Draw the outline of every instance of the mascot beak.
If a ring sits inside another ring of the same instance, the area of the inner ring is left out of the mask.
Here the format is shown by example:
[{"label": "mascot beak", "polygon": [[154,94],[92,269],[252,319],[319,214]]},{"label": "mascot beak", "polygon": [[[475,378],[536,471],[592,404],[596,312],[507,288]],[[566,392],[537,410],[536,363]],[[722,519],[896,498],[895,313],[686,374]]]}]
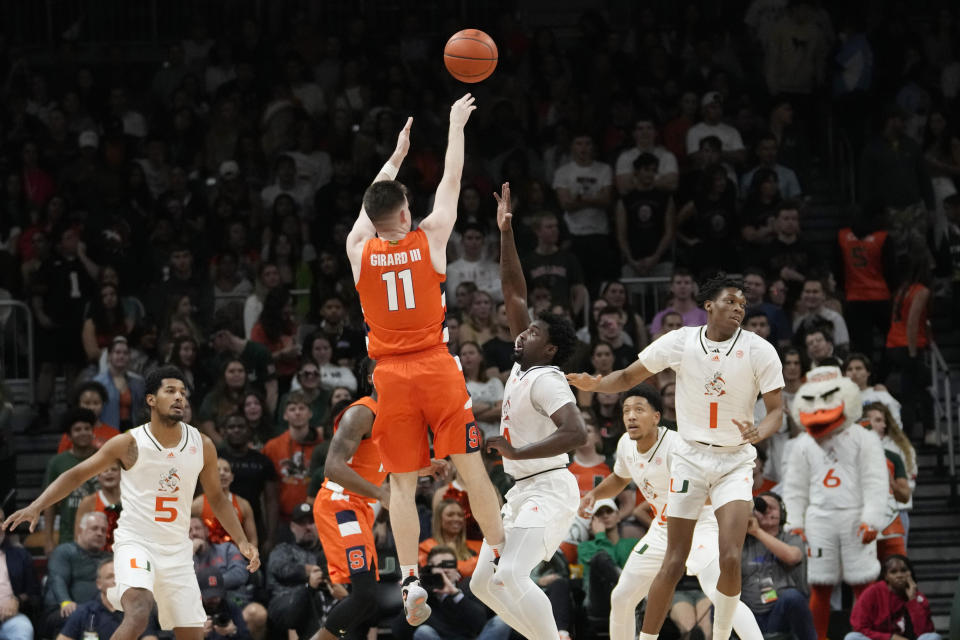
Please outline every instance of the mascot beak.
[{"label": "mascot beak", "polygon": [[801,424],[805,427],[810,435],[816,438],[822,438],[845,423],[845,404],[841,403],[839,406],[825,409],[821,409],[811,412],[806,412],[800,411],[799,416]]}]

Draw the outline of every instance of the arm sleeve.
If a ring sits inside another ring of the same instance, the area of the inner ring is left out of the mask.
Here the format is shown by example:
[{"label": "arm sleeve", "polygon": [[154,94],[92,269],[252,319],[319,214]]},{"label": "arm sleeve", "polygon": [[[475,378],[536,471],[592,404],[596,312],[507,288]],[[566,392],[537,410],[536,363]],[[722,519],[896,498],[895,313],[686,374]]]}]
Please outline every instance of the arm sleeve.
[{"label": "arm sleeve", "polygon": [[[281,545],[272,552],[270,559],[271,560],[269,569],[279,584],[287,585],[305,583],[307,580],[306,570],[304,564],[292,555],[287,548],[288,545]],[[275,562],[274,561],[274,556],[278,556]]]},{"label": "arm sleeve", "polygon": [[918,636],[927,633],[934,632],[935,628],[931,617],[929,600],[922,593],[918,591],[916,598],[908,602],[906,607],[910,615],[914,631]]},{"label": "arm sleeve", "polygon": [[688,328],[682,328],[668,333],[655,340],[638,355],[643,366],[652,373],[657,373],[668,367],[676,368],[680,365],[684,340],[687,336]]},{"label": "arm sleeve", "polygon": [[790,462],[787,468],[784,480],[783,498],[788,517],[784,527],[787,531],[805,527],[805,512],[809,502],[809,478],[810,472],[808,460],[802,449],[804,443],[798,442],[793,451]]},{"label": "arm sleeve", "polygon": [[850,621],[853,630],[866,636],[872,640],[890,640],[891,633],[873,630],[872,624],[882,617],[877,606],[877,589],[869,589],[858,597],[854,604],[851,614]]},{"label": "arm sleeve", "polygon": [[[875,434],[863,430],[859,454],[858,465],[862,472],[861,482],[862,500],[862,508],[861,521],[879,531],[883,529],[887,521],[887,503],[889,492],[889,485],[886,461],[881,442]],[[855,424],[847,428],[856,428]]]},{"label": "arm sleeve", "polygon": [[775,349],[767,340],[758,339],[754,341],[752,357],[756,359],[757,364],[756,371],[756,381],[761,393],[765,394],[774,390],[783,388],[785,385],[782,373],[782,365]]},{"label": "arm sleeve", "polygon": [[620,153],[617,158],[615,167],[616,175],[632,174],[633,169],[630,157],[630,151],[629,149]]},{"label": "arm sleeve", "polygon": [[539,376],[533,383],[530,393],[531,401],[535,409],[548,417],[567,404],[577,402],[566,380],[562,378],[562,374],[549,373]]},{"label": "arm sleeve", "polygon": [[661,175],[673,173],[678,173],[678,164],[675,155],[671,152],[668,151],[663,153],[660,159],[660,164],[657,172]]},{"label": "arm sleeve", "polygon": [[885,449],[884,451],[885,455],[891,462],[893,466],[893,474],[895,479],[908,478],[903,460],[899,454]]}]

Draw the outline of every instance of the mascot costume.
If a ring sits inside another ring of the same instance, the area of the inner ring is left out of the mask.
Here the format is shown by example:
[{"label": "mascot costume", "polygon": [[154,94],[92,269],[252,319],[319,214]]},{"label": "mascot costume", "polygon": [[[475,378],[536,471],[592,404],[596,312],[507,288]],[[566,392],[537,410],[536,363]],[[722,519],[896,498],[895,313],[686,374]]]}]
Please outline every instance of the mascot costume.
[{"label": "mascot costume", "polygon": [[808,579],[812,587],[811,608],[819,639],[826,639],[830,610],[830,597],[833,586],[841,580],[849,584],[857,595],[878,577],[880,569],[875,541],[878,533],[888,523],[887,506],[889,487],[885,457],[880,438],[858,424],[862,411],[859,391],[855,383],[843,376],[839,368],[831,366],[813,368],[797,392],[791,407],[792,418],[807,431],[796,438],[784,479],[783,498],[788,516],[785,528],[805,535],[808,545]]}]

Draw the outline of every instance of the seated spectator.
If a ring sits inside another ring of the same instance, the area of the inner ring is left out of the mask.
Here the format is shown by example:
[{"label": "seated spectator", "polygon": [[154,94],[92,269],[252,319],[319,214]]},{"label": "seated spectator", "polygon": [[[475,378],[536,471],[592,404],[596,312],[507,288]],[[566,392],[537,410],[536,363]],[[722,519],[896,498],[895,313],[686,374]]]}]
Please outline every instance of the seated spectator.
[{"label": "seated spectator", "polygon": [[273,538],[273,526],[268,527],[266,523],[275,523],[277,519],[278,497],[277,474],[272,461],[258,450],[251,446],[252,432],[243,415],[237,413],[227,417],[223,425],[224,442],[218,451],[220,459],[229,462],[234,477],[229,489],[239,497],[242,497],[251,505],[258,531],[264,535],[257,535],[258,539],[266,538],[264,548],[271,548]]},{"label": "seated spectator", "polygon": [[861,401],[865,405],[875,402],[879,402],[887,407],[897,424],[898,428],[902,431],[901,414],[901,405],[889,392],[883,384],[877,384],[870,387],[869,383],[873,370],[872,361],[865,355],[861,353],[851,353],[845,361],[843,369],[845,376],[858,385]]},{"label": "seated spectator", "polygon": [[620,280],[610,280],[604,284],[600,292],[601,298],[607,302],[609,307],[615,307],[619,309],[623,318],[623,330],[629,337],[628,343],[632,344],[636,351],[642,350],[649,342],[649,337],[643,317],[630,305],[627,288]]},{"label": "seated spectator", "polygon": [[694,628],[701,634],[712,633],[712,622],[709,614],[712,606],[710,601],[700,589],[697,583],[688,576],[684,576],[677,585],[669,612],[669,617],[676,627],[681,637],[693,637]]},{"label": "seated spectator", "polygon": [[311,317],[318,316],[320,320],[310,331],[320,330],[328,337],[333,348],[332,362],[352,369],[356,363],[366,355],[365,336],[362,332],[349,325],[349,318],[346,300],[342,295],[330,294],[316,305],[316,300],[311,300],[311,306],[316,307],[316,311],[311,310]]},{"label": "seated spectator", "polygon": [[461,245],[460,258],[447,264],[447,288],[456,291],[456,287],[461,283],[467,281],[475,283],[479,290],[486,292],[497,302],[502,301],[503,295],[501,289],[499,267],[497,263],[485,258],[483,254],[485,235],[485,227],[479,223],[469,222],[463,226],[461,234]]},{"label": "seated spectator", "polygon": [[[319,368],[320,374],[320,385],[330,392],[335,386],[342,386],[347,388],[353,393],[357,393],[358,385],[356,377],[351,369],[332,362],[333,348],[329,338],[321,332],[314,332],[304,342],[304,350],[307,354]],[[291,388],[295,389],[299,383],[298,379],[292,383]]]},{"label": "seated spectator", "polygon": [[503,398],[504,385],[498,377],[490,377],[487,372],[487,366],[479,346],[476,342],[466,341],[461,342],[459,356],[461,365],[467,388],[473,402],[473,412],[478,424],[486,438],[500,434],[501,403]]},{"label": "seated spectator", "polygon": [[811,363],[811,367],[828,365],[831,366],[841,367],[842,363],[840,357],[836,354],[832,334],[829,327],[821,325],[816,325],[805,334],[806,356]]},{"label": "seated spectator", "polygon": [[212,295],[214,299],[214,315],[218,314],[222,310],[239,319],[242,315],[243,300],[253,293],[253,285],[247,278],[241,267],[240,258],[237,253],[228,250],[221,253],[217,258],[214,270],[215,275],[212,281]]},{"label": "seated spectator", "polygon": [[108,525],[106,517],[103,513],[92,512],[85,515],[80,524],[77,541],[63,543],[57,546],[49,556],[44,601],[45,612],[44,637],[54,637],[68,617],[81,605],[97,597],[97,569],[101,561],[110,557],[109,553],[103,551]]},{"label": "seated spectator", "polygon": [[807,585],[805,544],[800,535],[782,531],[786,516],[782,502],[777,494],[766,492],[754,498],[754,510],[748,524],[748,533],[742,552],[742,600],[754,614],[763,633],[793,632],[798,640],[815,640],[817,636],[808,602],[809,590]]},{"label": "seated spectator", "polygon": [[595,424],[587,422],[586,426],[587,440],[583,445],[574,450],[571,462],[568,469],[577,479],[581,497],[598,485],[602,480],[610,474],[611,470],[604,457],[600,454],[601,440]]},{"label": "seated spectator", "polygon": [[683,319],[683,326],[698,326],[706,324],[706,312],[695,301],[695,283],[691,272],[684,268],[676,268],[671,278],[670,291],[671,298],[668,305],[656,314],[650,324],[650,333],[659,334],[661,330],[661,324],[665,315],[672,311],[680,313]]},{"label": "seated spectator", "polygon": [[672,258],[673,242],[676,229],[676,209],[671,191],[657,188],[658,160],[653,154],[643,153],[634,160],[632,174],[633,187],[618,200],[615,207],[615,218],[618,243],[623,264],[622,275],[628,277],[665,276],[673,270]]},{"label": "seated spectator", "polygon": [[254,389],[249,388],[245,390],[241,407],[243,418],[250,429],[251,437],[250,446],[258,451],[262,449],[266,442],[280,434],[277,429],[268,408],[267,401],[261,393]]},{"label": "seated spectator", "polygon": [[710,136],[715,136],[719,138],[722,144],[722,157],[724,161],[736,165],[741,165],[746,158],[746,152],[739,130],[721,121],[723,114],[723,99],[720,93],[716,91],[709,91],[703,95],[700,102],[702,120],[687,131],[686,140],[686,151],[688,155],[692,156],[698,153],[701,139]]},{"label": "seated spectator", "polygon": [[[114,562],[110,556],[100,562],[96,570],[95,586],[99,594],[76,608],[68,618],[57,636],[57,640],[87,640],[92,637],[105,639],[113,637],[123,618],[123,613],[113,606],[107,596],[107,591],[115,586]],[[155,626],[152,615],[144,632],[139,636],[139,640],[157,640],[159,629]],[[15,640],[12,635],[9,640]]]},{"label": "seated spectator", "polygon": [[419,544],[420,564],[426,564],[431,550],[439,546],[448,548],[453,554],[457,562],[457,568],[463,577],[470,577],[475,569],[479,552],[481,547],[481,542],[477,540],[468,540],[466,533],[466,521],[463,507],[455,499],[442,499],[434,508],[432,520],[432,536]]},{"label": "seated spectator", "polygon": [[657,133],[655,119],[650,115],[641,115],[635,121],[633,132],[634,147],[622,151],[617,158],[615,167],[616,173],[615,179],[618,193],[625,196],[633,189],[638,188],[636,172],[637,160],[644,155],[650,155],[655,161],[652,186],[659,190],[670,193],[677,189],[679,179],[677,159],[675,155],[664,147],[656,144]]},{"label": "seated spectator", "polygon": [[[40,592],[40,584],[37,579],[30,553],[22,546],[9,539],[5,529],[0,529],[0,573],[0,590],[8,595],[2,602],[2,615],[0,615],[0,637],[11,640],[32,640],[34,633],[33,625],[29,617],[23,612],[28,611],[32,600],[38,599]],[[5,513],[0,508],[0,521],[5,520]]]},{"label": "seated spectator", "polygon": [[432,613],[425,623],[417,627],[410,626],[403,616],[399,616],[391,626],[394,637],[407,640],[469,640],[485,638],[502,637],[493,633],[495,628],[502,632],[510,632],[504,623],[495,617],[488,624],[488,610],[470,591],[468,578],[460,572],[456,554],[452,548],[437,545],[427,554],[421,569],[421,583],[428,592],[428,600]]},{"label": "seated spectator", "polygon": [[661,425],[673,430],[677,430],[676,401],[676,382],[668,382],[661,387],[659,391],[663,401],[663,411],[661,415]]},{"label": "seated spectator", "polygon": [[736,248],[740,239],[737,206],[736,188],[723,166],[715,164],[704,169],[700,182],[692,198],[683,205],[678,213],[678,229],[677,236],[679,257],[698,273],[713,269],[735,271],[740,268],[740,256]]},{"label": "seated spectator", "polygon": [[622,420],[621,397],[619,393],[596,392],[594,396],[593,403],[590,408],[597,420],[598,430],[601,441],[601,453],[605,456],[609,457],[614,455],[618,440],[625,431]]},{"label": "seated spectator", "polygon": [[765,312],[759,309],[752,309],[745,314],[743,322],[743,328],[756,334],[772,343],[771,325],[768,317]]},{"label": "seated spectator", "polygon": [[223,418],[238,411],[244,398],[243,394],[247,378],[246,368],[240,358],[232,357],[223,361],[219,374],[211,391],[207,394],[199,408],[198,415],[198,428],[212,439],[216,445],[222,441],[222,435],[216,428]]},{"label": "seated spectator", "polygon": [[[44,480],[44,487],[48,486],[61,475],[92,456],[96,451],[93,445],[93,425],[96,421],[93,412],[87,409],[77,408],[68,411],[61,420],[63,431],[70,437],[71,447],[66,451],[56,455],[48,460]],[[75,515],[82,499],[96,491],[96,481],[92,479],[84,483],[64,499],[44,510],[44,551],[49,555],[56,545],[71,542],[74,538],[74,529]],[[57,516],[59,516],[59,535],[55,538],[54,524]]]},{"label": "seated spectator", "polygon": [[280,273],[276,264],[269,261],[262,261],[259,266],[253,293],[245,299],[243,314],[245,337],[251,339],[253,327],[259,319],[262,312],[267,294],[280,285]]},{"label": "seated spectator", "polygon": [[[800,217],[800,203],[792,200],[784,200],[778,206],[773,223],[774,237],[766,247],[759,265],[769,274],[772,283],[777,279],[782,279],[792,291],[797,292],[803,285],[811,270],[818,263],[813,246],[801,236]],[[780,304],[775,300],[771,299],[776,304]]]},{"label": "seated spectator", "polygon": [[[202,604],[207,616],[203,631],[205,640],[252,640],[252,635],[244,619],[244,615],[237,604],[229,597],[225,587],[225,578],[217,568],[200,570],[196,573],[200,588]],[[262,622],[264,626],[260,629],[261,635],[264,631],[267,617],[266,610],[260,605],[256,603],[248,606],[257,606],[262,612]]]},{"label": "seated spectator", "polygon": [[652,337],[654,340],[672,331],[683,327],[683,317],[679,312],[673,311],[669,311],[661,317],[660,331]]},{"label": "seated spectator", "polygon": [[855,601],[851,614],[850,621],[853,631],[847,634],[844,640],[901,640],[911,638],[915,640],[940,640],[941,636],[935,632],[931,616],[929,600],[918,590],[912,565],[905,556],[895,555],[886,559],[879,580],[865,589]]},{"label": "seated spectator", "polygon": [[801,301],[801,309],[794,318],[793,325],[794,331],[802,335],[808,333],[810,328],[826,322],[831,329],[831,333],[834,343],[838,349],[845,351],[850,345],[850,336],[846,324],[842,315],[824,305],[826,300],[825,285],[821,279],[814,277],[809,277],[804,280]]},{"label": "seated spectator", "polygon": [[[255,520],[250,502],[246,499],[230,492],[230,488],[234,479],[231,464],[227,459],[219,458],[217,464],[221,488],[227,499],[233,505],[234,510],[248,540],[255,545],[259,544]],[[199,518],[205,526],[207,531],[207,537],[211,543],[218,544],[233,541],[230,536],[213,513],[207,498],[205,494],[195,498],[192,503],[191,514],[194,518]]]},{"label": "seated spectator", "polygon": [[746,250],[756,250],[770,243],[773,238],[773,221],[778,206],[781,200],[781,196],[776,173],[769,169],[760,169],[754,175],[751,182],[747,184],[748,190],[743,192],[745,199],[741,213],[741,238],[746,245]]},{"label": "seated spectator", "polygon": [[[287,521],[291,518],[294,508],[306,500],[309,480],[309,466],[314,447],[323,440],[322,434],[310,426],[311,411],[308,401],[302,392],[295,391],[288,394],[284,408],[284,418],[288,424],[288,430],[267,442],[262,451],[273,463],[279,483],[279,512],[282,519]],[[276,523],[267,523],[275,526]]]},{"label": "seated spectator", "polygon": [[624,330],[624,314],[620,308],[612,306],[607,306],[600,311],[597,322],[597,340],[607,343],[612,350],[614,358],[614,369],[619,369],[629,365],[636,357],[637,349],[625,339],[626,334]]},{"label": "seated spectator", "polygon": [[479,290],[473,293],[468,310],[460,327],[459,336],[461,345],[466,341],[472,341],[478,344],[483,344],[494,336],[495,331],[494,320],[494,306],[492,296],[484,291]]},{"label": "seated spectator", "polygon": [[786,314],[781,307],[769,302],[765,301],[764,296],[767,290],[767,277],[761,269],[754,267],[749,267],[744,270],[744,285],[743,292],[747,302],[747,312],[758,309],[764,312],[768,319],[774,344],[783,347],[789,344],[793,331],[792,326]]},{"label": "seated spectator", "polygon": [[482,345],[482,356],[487,365],[486,370],[488,377],[495,377],[505,384],[508,379],[514,363],[514,340],[510,330],[505,304],[501,303],[497,305],[495,319],[495,331],[494,336]]},{"label": "seated spectator", "polygon": [[130,352],[126,337],[117,336],[110,345],[107,358],[107,370],[94,377],[94,381],[101,383],[107,389],[108,397],[101,416],[104,423],[118,427],[122,432],[140,424],[145,405],[144,378],[129,370]]},{"label": "seated spectator", "polygon": [[83,498],[80,502],[75,515],[75,527],[74,538],[79,537],[79,523],[87,513],[94,512],[103,513],[107,518],[108,526],[104,551],[112,551],[113,533],[116,528],[121,510],[120,480],[121,470],[119,461],[115,461],[97,475],[98,490],[94,493]]},{"label": "seated spectator", "polygon": [[128,337],[134,328],[134,318],[126,315],[119,299],[117,287],[111,284],[102,284],[98,296],[94,298],[91,304],[88,316],[84,322],[81,337],[85,353],[89,364],[98,366],[103,351],[109,347],[116,336]]},{"label": "seated spectator", "polygon": [[[321,375],[319,366],[310,358],[304,358],[296,375],[296,380],[299,390],[289,392],[301,394],[311,410],[310,427],[319,429],[326,421],[329,416],[329,409],[331,397],[331,391],[321,385]],[[277,428],[285,430],[288,426],[283,414],[277,416]],[[288,394],[282,396],[278,404],[281,408],[286,406]]]},{"label": "seated spectator", "polygon": [[[104,405],[107,401],[108,397],[106,388],[100,382],[88,381],[80,384],[75,388],[72,405],[77,407],[89,410],[93,412],[96,420],[93,432],[93,447],[99,449],[105,441],[121,433],[112,426],[102,422],[101,416]],[[57,453],[63,453],[71,447],[70,435],[64,432],[59,443]]]},{"label": "seated spectator", "polygon": [[189,396],[195,403],[200,404],[208,391],[210,384],[207,372],[199,363],[200,349],[198,342],[191,336],[184,336],[175,339],[172,343],[168,363],[174,365],[183,373]]},{"label": "seated spectator", "polygon": [[573,253],[560,247],[560,221],[556,215],[548,210],[539,214],[530,225],[536,237],[536,245],[532,252],[525,254],[521,262],[527,282],[532,284],[537,281],[543,282],[548,286],[553,300],[569,305],[577,313],[581,313],[587,297],[587,290],[584,284],[584,270],[581,262]]},{"label": "seated spectator", "polygon": [[229,358],[237,358],[243,363],[247,373],[247,380],[263,392],[271,414],[275,411],[278,400],[276,369],[271,353],[264,345],[241,336],[240,328],[234,320],[218,314],[212,329],[211,343],[219,358],[213,360],[220,363]]},{"label": "seated spectator", "polygon": [[578,544],[578,562],[583,568],[583,583],[586,594],[584,606],[591,617],[606,618],[610,612],[610,595],[619,578],[620,572],[638,539],[634,538],[622,538],[620,534],[618,509],[616,503],[610,498],[596,501],[590,524],[591,538]]},{"label": "seated spectator", "polygon": [[453,308],[455,311],[459,312],[461,316],[469,312],[470,305],[474,293],[478,290],[476,284],[470,281],[460,283],[455,289],[455,296]]},{"label": "seated spectator", "polygon": [[[590,354],[590,373],[603,376],[608,375],[614,371],[614,363],[615,359],[613,348],[608,342],[598,341],[593,344]],[[576,391],[578,407],[588,407],[592,404],[594,393],[595,392],[577,389]]]},{"label": "seated spectator", "polygon": [[267,607],[271,628],[285,634],[287,630],[295,630],[300,638],[309,638],[318,630],[323,614],[332,607],[333,601],[346,597],[347,593],[343,585],[332,584],[325,572],[326,560],[318,539],[311,504],[299,503],[291,514],[290,529],[294,542],[284,542],[277,545],[270,554],[267,564],[267,587],[270,599]]},{"label": "seated spectator", "polygon": [[766,133],[758,137],[754,145],[754,151],[758,165],[745,173],[741,178],[741,193],[747,193],[755,175],[762,170],[773,171],[776,177],[781,196],[788,199],[797,198],[803,193],[795,170],[778,163],[777,157],[779,148],[778,138],[772,133]]},{"label": "seated spectator", "polygon": [[302,349],[296,342],[297,328],[293,313],[292,298],[286,289],[278,288],[269,292],[265,298],[263,311],[251,331],[250,339],[267,347],[271,352],[281,390],[289,388],[290,381],[296,372]]}]

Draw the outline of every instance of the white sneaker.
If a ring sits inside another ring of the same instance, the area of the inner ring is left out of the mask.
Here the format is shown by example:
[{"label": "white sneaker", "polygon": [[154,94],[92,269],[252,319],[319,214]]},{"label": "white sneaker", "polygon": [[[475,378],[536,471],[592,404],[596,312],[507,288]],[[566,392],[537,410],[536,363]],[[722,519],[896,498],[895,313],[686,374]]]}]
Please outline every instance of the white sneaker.
[{"label": "white sneaker", "polygon": [[425,589],[420,585],[418,581],[412,581],[402,587],[402,596],[406,617],[406,621],[412,626],[418,626],[424,623],[428,619],[431,614],[431,609],[427,602],[428,595]]}]

